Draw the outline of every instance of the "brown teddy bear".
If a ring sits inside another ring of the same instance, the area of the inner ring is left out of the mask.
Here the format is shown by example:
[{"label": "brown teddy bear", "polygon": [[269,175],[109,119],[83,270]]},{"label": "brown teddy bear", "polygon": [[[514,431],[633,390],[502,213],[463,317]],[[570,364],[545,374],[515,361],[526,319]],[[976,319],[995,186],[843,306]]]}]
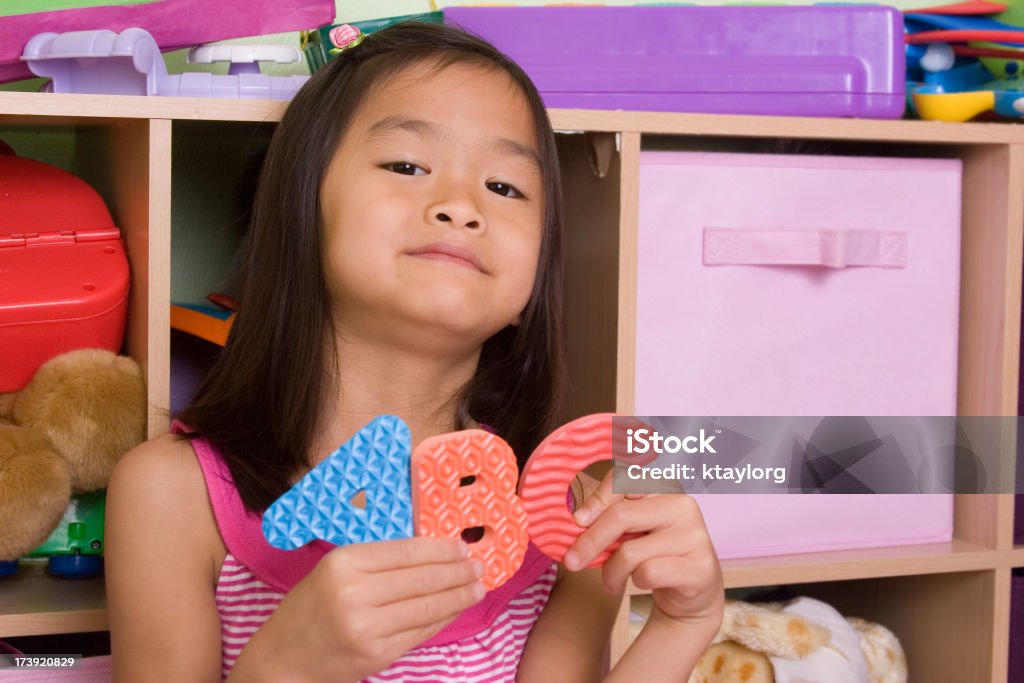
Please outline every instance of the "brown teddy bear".
[{"label": "brown teddy bear", "polygon": [[92,492],[105,488],[114,466],[122,454],[146,438],[146,392],[140,368],[132,359],[103,350],[83,349],[61,354],[42,365],[28,385],[19,392],[0,394],[0,561],[15,560],[44,542],[61,520],[72,494]]}]

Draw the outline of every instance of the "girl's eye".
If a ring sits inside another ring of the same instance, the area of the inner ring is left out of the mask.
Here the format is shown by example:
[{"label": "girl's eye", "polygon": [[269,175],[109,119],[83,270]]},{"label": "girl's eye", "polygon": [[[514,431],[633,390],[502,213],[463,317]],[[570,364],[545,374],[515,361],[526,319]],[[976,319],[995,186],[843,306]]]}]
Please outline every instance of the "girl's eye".
[{"label": "girl's eye", "polygon": [[385,168],[395,173],[407,175],[425,175],[426,171],[417,165],[407,162],[393,162],[385,165]]},{"label": "girl's eye", "polygon": [[524,195],[517,189],[513,186],[502,182],[490,182],[486,184],[487,188],[499,195],[511,198],[524,198]]}]

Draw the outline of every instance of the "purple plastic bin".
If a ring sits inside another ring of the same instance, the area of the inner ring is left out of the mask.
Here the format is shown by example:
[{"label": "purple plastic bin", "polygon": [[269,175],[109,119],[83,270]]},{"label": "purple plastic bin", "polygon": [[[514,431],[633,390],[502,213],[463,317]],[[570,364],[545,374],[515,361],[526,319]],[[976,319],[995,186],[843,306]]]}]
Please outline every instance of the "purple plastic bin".
[{"label": "purple plastic bin", "polygon": [[1015,568],[1011,580],[1011,610],[1009,674],[1008,681],[1014,682],[1024,680],[1024,570]]},{"label": "purple plastic bin", "polygon": [[624,7],[446,7],[446,21],[485,38],[519,63],[535,82],[547,107],[748,114],[900,118],[905,108],[904,79],[905,62],[902,14],[896,8],[877,5],[825,5],[817,6],[737,6],[715,7],[677,6]]},{"label": "purple plastic bin", "polygon": [[1014,527],[1013,540],[1015,545],[1024,545],[1024,494],[1017,494],[1014,496],[1015,504]]}]

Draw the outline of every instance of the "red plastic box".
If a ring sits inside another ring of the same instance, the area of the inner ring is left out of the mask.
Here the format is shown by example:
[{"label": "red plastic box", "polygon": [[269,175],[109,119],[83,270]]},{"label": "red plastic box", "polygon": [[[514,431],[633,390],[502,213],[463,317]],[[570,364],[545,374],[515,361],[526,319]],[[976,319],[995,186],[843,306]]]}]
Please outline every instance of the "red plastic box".
[{"label": "red plastic box", "polygon": [[42,363],[57,355],[78,348],[104,348],[118,353],[123,341],[129,284],[129,269],[120,235],[102,199],[88,184],[73,175],[49,164],[0,153],[0,392],[22,390]]}]

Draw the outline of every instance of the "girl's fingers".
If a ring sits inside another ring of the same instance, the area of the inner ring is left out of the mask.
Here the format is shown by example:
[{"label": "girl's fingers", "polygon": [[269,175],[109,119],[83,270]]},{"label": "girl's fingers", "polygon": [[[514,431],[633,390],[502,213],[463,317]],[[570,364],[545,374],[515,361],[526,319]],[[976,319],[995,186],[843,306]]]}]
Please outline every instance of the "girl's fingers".
[{"label": "girl's fingers", "polygon": [[478,581],[429,595],[419,596],[380,607],[374,610],[374,615],[378,623],[386,625],[386,630],[391,634],[417,629],[428,628],[437,623],[456,616],[466,609],[477,603],[484,597],[486,590],[481,582]]},{"label": "girl's fingers", "polygon": [[621,494],[612,494],[612,474],[610,470],[592,494],[574,512],[573,516],[578,525],[585,527],[599,517],[601,513],[623,497]]},{"label": "girl's fingers", "polygon": [[376,573],[373,585],[366,588],[364,597],[367,603],[374,605],[385,605],[431,594],[472,583],[482,578],[484,567],[478,559],[467,559],[454,563],[442,563],[416,566]]},{"label": "girl's fingers", "polygon": [[684,595],[697,593],[715,584],[714,577],[720,570],[714,555],[687,555],[672,557],[661,557],[648,560],[642,563],[633,574],[633,582],[637,587],[645,590],[672,589]]},{"label": "girl's fingers", "polygon": [[426,537],[410,538],[349,545],[336,549],[332,552],[341,552],[354,569],[363,572],[374,573],[426,564],[458,562],[468,557],[468,545],[459,539]]},{"label": "girl's fingers", "polygon": [[442,620],[426,625],[417,627],[393,634],[390,639],[394,646],[394,651],[408,652],[435,635],[448,625],[458,618],[459,614],[454,614]]},{"label": "girl's fingers", "polygon": [[[602,576],[606,588],[611,592],[617,592],[623,588],[628,578],[635,573],[641,565],[657,558],[673,558],[685,555],[697,546],[688,536],[684,529],[672,528],[631,539],[622,544],[604,565]],[[634,577],[634,583],[638,580]]]},{"label": "girl's fingers", "polygon": [[581,526],[586,526],[605,510],[618,501],[623,499],[630,500],[642,499],[652,494],[639,492],[620,494],[613,493],[613,486],[615,466],[613,466],[593,491],[587,495],[584,501],[577,509],[574,514],[575,521]]},{"label": "girl's fingers", "polygon": [[619,500],[599,515],[568,549],[564,562],[569,569],[588,565],[593,559],[624,534],[650,532],[671,526],[687,528],[699,528],[703,526],[696,504],[690,497],[684,495],[652,496],[636,500]]}]

